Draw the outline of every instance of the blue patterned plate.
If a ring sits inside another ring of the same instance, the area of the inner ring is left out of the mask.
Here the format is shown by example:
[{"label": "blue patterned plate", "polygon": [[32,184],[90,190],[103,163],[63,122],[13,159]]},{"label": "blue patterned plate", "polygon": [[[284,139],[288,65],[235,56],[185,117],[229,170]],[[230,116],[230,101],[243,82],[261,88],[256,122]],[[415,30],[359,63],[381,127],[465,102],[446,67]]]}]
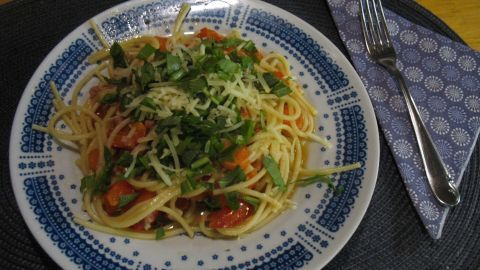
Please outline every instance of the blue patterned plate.
[{"label": "blue patterned plate", "polygon": [[[245,38],[254,40],[264,51],[277,51],[287,56],[310,101],[318,108],[318,133],[326,137],[335,146],[329,150],[313,144],[309,152],[309,167],[333,166],[361,162],[362,169],[335,175],[336,182],[346,189],[341,195],[335,195],[322,184],[299,189],[293,198],[298,204],[297,209],[288,211],[260,230],[238,240],[213,240],[200,236],[191,239],[184,235],[159,241],[146,241],[114,236],[89,230],[72,222],[74,215],[84,216],[81,207],[81,194],[79,190],[81,174],[74,164],[75,154],[57,144],[50,136],[32,130],[32,124],[46,125],[53,112],[49,81],[54,80],[63,97],[68,100],[72,89],[86,72],[94,68],[85,61],[90,54],[100,48],[100,43],[87,23],[81,25],[56,46],[39,67],[28,84],[17,110],[12,131],[10,153],[10,164],[13,188],[24,219],[37,240],[52,258],[63,268],[106,269],[190,269],[198,268],[243,269],[304,269],[321,268],[344,246],[359,224],[366,210],[375,186],[379,159],[379,146],[377,126],[372,107],[364,87],[349,62],[331,42],[311,26],[291,14],[273,6],[257,1],[191,0],[192,9],[183,27],[186,31],[195,31],[205,26],[224,32],[237,27]],[[180,5],[176,0],[127,2],[93,17],[109,42],[128,38],[142,33],[157,34],[169,34]]]}]

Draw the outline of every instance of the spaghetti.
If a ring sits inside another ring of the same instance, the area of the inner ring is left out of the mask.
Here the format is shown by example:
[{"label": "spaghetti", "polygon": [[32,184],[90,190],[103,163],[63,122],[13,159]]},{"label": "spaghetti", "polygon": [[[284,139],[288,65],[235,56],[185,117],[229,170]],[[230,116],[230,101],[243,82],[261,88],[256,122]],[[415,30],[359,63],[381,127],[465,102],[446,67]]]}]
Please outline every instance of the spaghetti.
[{"label": "spaghetti", "polygon": [[[329,147],[329,142],[314,134],[316,109],[305,99],[303,91],[290,72],[289,64],[283,56],[277,53],[263,54],[251,40],[243,40],[235,30],[224,36],[206,27],[193,35],[183,35],[181,25],[189,10],[185,4],[177,17],[172,37],[142,36],[109,46],[94,23],[93,28],[106,48],[90,56],[89,61],[98,65],[89,72],[75,88],[69,106],[63,102],[55,85],[51,82],[56,112],[47,127],[33,126],[39,130],[47,132],[64,144],[71,146],[80,153],[76,164],[84,175],[82,179],[83,205],[91,220],[74,218],[77,223],[102,232],[144,239],[158,239],[185,233],[191,237],[198,232],[213,238],[238,237],[258,229],[295,204],[290,199],[297,186],[320,182],[331,184],[327,174],[358,168],[359,164],[321,170],[304,169],[304,148],[307,142],[313,141]],[[83,104],[79,104],[79,94],[91,79],[97,84],[90,89],[89,97]],[[56,128],[62,120],[69,130]]]}]

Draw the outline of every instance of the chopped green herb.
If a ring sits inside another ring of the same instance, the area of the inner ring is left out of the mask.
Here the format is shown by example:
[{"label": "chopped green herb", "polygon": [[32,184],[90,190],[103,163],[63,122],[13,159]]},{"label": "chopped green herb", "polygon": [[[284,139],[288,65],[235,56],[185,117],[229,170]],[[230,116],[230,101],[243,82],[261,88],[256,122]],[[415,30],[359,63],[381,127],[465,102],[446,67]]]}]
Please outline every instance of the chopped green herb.
[{"label": "chopped green herb", "polygon": [[243,200],[254,207],[255,210],[257,210],[260,203],[260,200],[257,198],[250,196],[243,196]]},{"label": "chopped green herb", "polygon": [[101,104],[111,104],[117,101],[118,96],[117,93],[108,93],[104,95],[100,101]]},{"label": "chopped green herb", "polygon": [[263,77],[269,87],[273,87],[279,80],[274,74],[275,73],[265,73],[264,72]]},{"label": "chopped green herb", "polygon": [[252,58],[250,57],[242,57],[241,60],[241,64],[243,69],[251,69],[253,66],[254,62]]},{"label": "chopped green herb", "polygon": [[192,163],[191,166],[192,169],[197,169],[209,163],[211,163],[210,159],[206,156],[205,156],[201,158]]},{"label": "chopped green herb", "polygon": [[154,53],[155,53],[156,49],[148,43],[144,45],[144,46],[140,51],[136,57],[142,60],[147,60],[148,57]]},{"label": "chopped green herb", "polygon": [[96,185],[96,180],[94,175],[89,175],[91,176],[86,176],[81,179],[81,182],[80,191],[83,192],[87,190],[94,190]]},{"label": "chopped green herb", "polygon": [[257,50],[255,44],[250,40],[246,42],[246,43],[243,47],[244,50],[248,52],[256,52]]},{"label": "chopped green herb", "polygon": [[115,42],[114,42],[110,49],[110,54],[113,60],[113,64],[114,68],[118,68],[116,67],[123,68],[127,68],[127,64],[124,56],[124,52],[123,49],[119,43]]},{"label": "chopped green herb", "polygon": [[241,39],[235,38],[226,38],[222,40],[222,42],[225,48],[236,47],[242,43],[243,41]]},{"label": "chopped green herb", "polygon": [[147,62],[146,61],[140,70],[140,73],[137,72],[136,75],[137,81],[140,85],[141,89],[141,91],[145,91],[149,83],[153,81],[155,77],[155,69],[151,63]]},{"label": "chopped green herb", "polygon": [[177,71],[181,68],[181,62],[180,58],[169,53],[168,52],[166,56],[167,70],[168,74],[172,74]]},{"label": "chopped green herb", "polygon": [[220,79],[228,81],[232,78],[234,74],[238,71],[239,67],[237,64],[230,60],[224,58],[217,62],[217,68],[218,74]]},{"label": "chopped green herb", "polygon": [[278,83],[274,85],[272,89],[272,93],[279,97],[281,97],[289,94],[292,92],[291,88],[286,85],[286,84],[281,81],[278,82]]},{"label": "chopped green herb", "polygon": [[183,69],[180,69],[176,71],[170,75],[169,80],[172,81],[178,81],[184,77],[187,73],[188,72]]},{"label": "chopped green herb", "polygon": [[133,159],[133,155],[130,154],[129,151],[123,151],[122,153],[116,162],[117,165],[125,167],[129,166],[132,163]]},{"label": "chopped green herb", "polygon": [[153,99],[149,97],[145,97],[140,103],[140,105],[144,106],[153,110],[156,110],[156,105]]},{"label": "chopped green herb", "polygon": [[204,77],[200,77],[198,78],[193,80],[187,81],[183,83],[183,86],[186,91],[191,93],[194,94],[201,92],[208,87],[207,81]]},{"label": "chopped green herb", "polygon": [[281,190],[285,190],[285,183],[281,174],[278,166],[276,162],[271,155],[266,155],[263,160],[263,164],[265,168],[271,177],[274,184]]},{"label": "chopped green herb", "polygon": [[225,193],[225,195],[227,202],[228,206],[230,209],[235,211],[239,209],[240,208],[239,197],[239,193],[237,192],[227,192],[229,193]]},{"label": "chopped green herb", "polygon": [[181,195],[189,193],[195,190],[196,186],[196,184],[194,180],[190,178],[187,178],[186,180],[182,182],[180,188],[181,186]]},{"label": "chopped green herb", "polygon": [[165,236],[165,231],[163,227],[160,227],[156,229],[155,234],[155,239],[158,240],[159,240]]},{"label": "chopped green herb", "polygon": [[124,195],[120,195],[119,199],[119,203],[118,208],[122,208],[127,205],[138,197],[139,193],[131,193],[133,194]]},{"label": "chopped green herb", "polygon": [[218,199],[214,197],[209,197],[205,199],[204,198],[203,202],[207,207],[210,211],[214,211],[220,209],[220,203]]},{"label": "chopped green herb", "polygon": [[229,172],[229,173],[225,175],[225,177],[218,181],[218,185],[219,184],[221,188],[224,188],[233,184],[234,184],[245,181],[246,180],[246,176],[244,172],[240,166],[238,166],[233,170]]},{"label": "chopped green herb", "polygon": [[113,85],[122,86],[126,86],[128,83],[128,81],[126,77],[122,77],[121,79],[115,79],[109,78],[105,76],[102,77],[107,81],[108,84]]}]

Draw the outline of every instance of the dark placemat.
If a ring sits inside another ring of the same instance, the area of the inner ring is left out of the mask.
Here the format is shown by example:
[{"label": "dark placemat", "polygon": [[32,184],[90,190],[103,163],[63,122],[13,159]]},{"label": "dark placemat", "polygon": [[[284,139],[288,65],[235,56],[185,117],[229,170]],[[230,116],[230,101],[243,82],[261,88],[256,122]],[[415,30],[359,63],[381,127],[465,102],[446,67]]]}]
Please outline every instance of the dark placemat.
[{"label": "dark placemat", "polygon": [[[480,265],[480,191],[475,180],[480,178],[480,143],[476,147],[460,188],[464,201],[450,212],[444,230],[442,239],[434,241],[428,235],[416,214],[403,185],[389,149],[382,136],[381,141],[381,164],[377,184],[370,207],[357,231],[349,242],[325,269],[478,269]],[[115,0],[103,1],[88,0],[80,1],[51,1],[17,0],[0,7],[0,50],[3,54],[0,58],[0,88],[3,94],[0,109],[0,120],[3,128],[0,132],[1,165],[0,202],[0,269],[57,269],[58,267],[40,247],[28,230],[18,210],[11,187],[8,163],[8,151],[10,130],[15,110],[21,95],[30,77],[46,55],[60,40],[81,23],[98,13],[122,1]],[[345,53],[327,6],[324,1],[308,1],[270,0],[269,2],[291,12],[317,28],[331,40]],[[433,15],[413,2],[404,0],[387,2],[386,6],[401,14],[409,19],[456,40],[460,40],[457,35]]]}]

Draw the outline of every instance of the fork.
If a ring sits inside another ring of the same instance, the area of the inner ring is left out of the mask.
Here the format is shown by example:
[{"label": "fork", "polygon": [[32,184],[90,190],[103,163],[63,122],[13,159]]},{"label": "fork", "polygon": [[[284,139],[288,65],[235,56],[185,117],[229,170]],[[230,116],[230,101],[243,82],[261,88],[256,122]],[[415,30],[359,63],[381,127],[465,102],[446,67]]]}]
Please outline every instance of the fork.
[{"label": "fork", "polygon": [[389,73],[395,77],[404,96],[413,128],[420,152],[421,157],[425,170],[428,182],[433,193],[438,202],[444,206],[454,206],[458,204],[460,200],[460,195],[458,190],[451,178],[432,140],[421,119],[420,115],[413,99],[407,87],[403,77],[396,65],[396,53],[390,35],[388,31],[382,6],[380,0],[359,0],[361,12],[360,17],[363,34],[368,53],[375,62],[387,69]]}]

